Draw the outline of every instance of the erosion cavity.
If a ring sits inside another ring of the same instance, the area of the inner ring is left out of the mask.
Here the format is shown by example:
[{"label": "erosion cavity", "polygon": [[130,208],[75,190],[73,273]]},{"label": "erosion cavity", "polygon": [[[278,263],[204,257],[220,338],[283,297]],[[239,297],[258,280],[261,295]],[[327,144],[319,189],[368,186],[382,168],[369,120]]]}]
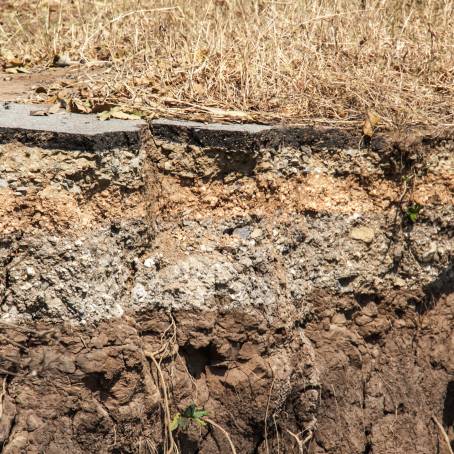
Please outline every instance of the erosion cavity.
[{"label": "erosion cavity", "polygon": [[[358,149],[361,137],[354,131],[321,127],[277,127],[254,125],[210,125],[162,120],[148,122],[99,121],[94,117],[69,113],[31,117],[32,106],[0,105],[0,374],[3,379],[0,428],[1,452],[142,453],[171,452],[212,454],[232,452],[259,453],[364,454],[450,452],[442,430],[453,440],[453,313],[453,132],[412,131],[404,135],[378,134],[368,148]],[[189,415],[192,403],[209,414],[207,425],[184,424],[170,432],[175,415]]]}]

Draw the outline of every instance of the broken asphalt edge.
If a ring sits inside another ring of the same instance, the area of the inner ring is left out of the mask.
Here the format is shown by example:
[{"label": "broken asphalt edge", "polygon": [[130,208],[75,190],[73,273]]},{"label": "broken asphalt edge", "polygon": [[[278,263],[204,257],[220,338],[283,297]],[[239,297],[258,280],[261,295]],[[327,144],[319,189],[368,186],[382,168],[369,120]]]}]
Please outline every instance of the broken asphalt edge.
[{"label": "broken asphalt edge", "polygon": [[[276,125],[242,124],[204,123],[191,121],[162,119],[144,120],[126,120],[112,119],[101,122],[95,114],[81,114],[64,112],[47,115],[33,115],[33,112],[46,109],[46,105],[32,105],[4,102],[0,104],[0,143],[17,142],[48,148],[89,151],[100,151],[120,147],[135,148],[139,147],[148,129],[155,138],[175,142],[201,146],[233,149],[238,148],[256,148],[267,146],[274,148],[283,145],[298,147],[309,145],[316,149],[358,147],[361,140],[361,128],[302,125]],[[424,132],[424,140],[436,141],[454,138],[454,129],[438,134]],[[373,138],[372,148],[382,149],[389,141],[389,136],[379,134]]]}]

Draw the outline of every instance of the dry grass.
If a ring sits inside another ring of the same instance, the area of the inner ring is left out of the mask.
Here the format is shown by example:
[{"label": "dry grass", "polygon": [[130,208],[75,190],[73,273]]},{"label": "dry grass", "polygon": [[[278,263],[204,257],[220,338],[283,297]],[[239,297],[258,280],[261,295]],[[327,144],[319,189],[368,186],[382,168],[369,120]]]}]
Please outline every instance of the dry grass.
[{"label": "dry grass", "polygon": [[[400,126],[419,123],[445,125],[454,124],[454,0],[124,0],[0,0],[0,49],[6,66],[13,53],[34,71],[51,64],[54,56],[68,53],[73,60],[84,62],[74,72],[79,82],[72,87],[72,96],[138,107],[152,115],[188,117],[223,117],[245,121],[350,122],[359,120],[367,109],[376,109],[386,126]],[[215,108],[245,112],[227,114]]]}]

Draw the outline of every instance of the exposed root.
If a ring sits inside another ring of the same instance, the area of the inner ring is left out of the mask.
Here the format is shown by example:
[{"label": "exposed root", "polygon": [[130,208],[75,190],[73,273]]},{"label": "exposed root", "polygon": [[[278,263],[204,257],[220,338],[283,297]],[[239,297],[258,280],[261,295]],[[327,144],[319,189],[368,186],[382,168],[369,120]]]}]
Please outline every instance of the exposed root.
[{"label": "exposed root", "polygon": [[275,377],[273,377],[273,378],[268,396],[266,411],[265,416],[265,426],[264,430],[265,434],[264,433],[265,441],[265,445],[266,453],[268,454],[270,453],[269,449],[268,436],[268,418],[269,408],[271,397],[271,395],[275,381]]},{"label": "exposed root", "polygon": [[204,417],[204,420],[221,431],[226,438],[229,443],[232,453],[233,454],[237,454],[237,452],[229,434],[228,433],[224,428],[209,418],[208,417]]},{"label": "exposed root", "polygon": [[450,454],[454,454],[453,450],[451,446],[451,443],[447,434],[443,426],[442,425],[434,415],[432,415],[432,420],[434,421],[438,428],[444,440],[445,440],[448,451]]},{"label": "exposed root", "polygon": [[2,419],[3,413],[3,401],[6,394],[6,376],[3,380],[2,391],[0,395],[0,420]]},{"label": "exposed root", "polygon": [[[157,371],[159,378],[160,393],[163,400],[162,405],[165,417],[165,424],[166,438],[164,442],[164,452],[167,454],[180,454],[180,450],[174,440],[171,427],[172,423],[169,399],[169,395],[165,378],[161,366],[162,359],[175,354],[176,336],[176,324],[174,318],[170,315],[171,322],[161,336],[161,347],[157,350],[152,352],[143,347],[144,357],[151,360]],[[220,425],[208,417],[203,417],[205,421],[222,432],[229,444],[232,454],[238,454],[229,433]],[[147,362],[144,360],[143,368],[145,385],[149,394],[154,395],[153,390],[154,382]],[[154,448],[150,449],[145,440],[145,448],[151,452],[154,452]],[[170,338],[165,340],[166,335],[171,332]],[[159,360],[156,358],[159,354]],[[191,376],[191,381],[194,382]]]},{"label": "exposed root", "polygon": [[15,376],[16,376],[20,375],[6,370],[2,368],[0,368],[0,374]]},{"label": "exposed root", "polygon": [[281,448],[280,450],[281,444],[281,440],[277,425],[276,419],[276,415],[274,413],[273,416],[273,421],[276,433],[277,449],[276,454],[280,454],[281,452]]},{"label": "exposed root", "polygon": [[163,406],[164,410],[165,418],[165,424],[167,436],[164,451],[168,454],[174,453],[176,454],[180,453],[180,452],[173,438],[171,427],[171,417],[170,410],[167,387],[160,365],[156,359],[152,352],[144,350],[145,356],[152,361],[157,370],[159,376],[162,395],[164,402]]},{"label": "exposed root", "polygon": [[19,343],[16,342],[1,334],[0,333],[0,338],[1,340],[5,340],[7,343],[15,346],[22,350],[27,352],[28,350],[28,348]]},{"label": "exposed root", "polygon": [[288,429],[286,429],[286,431],[289,435],[293,437],[297,444],[299,452],[299,454],[304,454],[304,446],[312,439],[313,435],[313,431],[311,430],[310,430],[308,435],[303,439],[302,439],[296,434],[292,432]]}]

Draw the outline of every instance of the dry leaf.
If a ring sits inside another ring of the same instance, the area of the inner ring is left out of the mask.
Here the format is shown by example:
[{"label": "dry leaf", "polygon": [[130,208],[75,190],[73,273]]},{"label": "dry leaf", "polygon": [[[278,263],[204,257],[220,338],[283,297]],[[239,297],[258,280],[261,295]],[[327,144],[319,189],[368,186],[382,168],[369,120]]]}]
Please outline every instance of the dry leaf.
[{"label": "dry leaf", "polygon": [[101,112],[97,115],[99,120],[102,121],[109,120],[107,119],[111,118],[110,110],[106,110],[106,111]]},{"label": "dry leaf", "polygon": [[[18,57],[11,52],[7,51],[5,52],[0,52],[0,56],[2,56],[5,62],[5,64],[6,68],[17,67],[24,68],[25,64],[31,62],[31,57],[27,55],[20,57]],[[17,71],[20,72],[22,71]]]},{"label": "dry leaf", "polygon": [[126,120],[140,120],[143,115],[139,112],[135,112],[133,113],[122,110],[120,106],[116,106],[108,110],[102,112],[98,114],[99,120],[104,121],[112,118]]},{"label": "dry leaf", "polygon": [[29,71],[24,67],[20,66],[16,66],[14,67],[10,67],[5,69],[4,72],[10,74],[25,73],[29,73]]},{"label": "dry leaf", "polygon": [[68,105],[70,112],[77,113],[90,113],[91,111],[91,107],[89,101],[83,101],[77,98],[74,98],[69,101]]},{"label": "dry leaf", "polygon": [[376,112],[372,111],[368,111],[366,115],[366,118],[363,124],[363,135],[366,137],[370,138],[373,136],[375,128],[378,124],[380,122],[380,118],[378,114]]},{"label": "dry leaf", "polygon": [[48,116],[48,111],[46,110],[35,110],[30,112],[30,116]]},{"label": "dry leaf", "polygon": [[48,109],[48,113],[50,114],[54,114],[59,112],[61,108],[60,104],[54,104]]},{"label": "dry leaf", "polygon": [[131,113],[124,112],[120,110],[116,111],[114,111],[111,116],[114,118],[118,119],[127,120],[139,120],[141,117],[138,115]]},{"label": "dry leaf", "polygon": [[23,66],[24,63],[22,59],[16,57],[14,58],[13,58],[8,61],[8,65],[15,66]]}]

